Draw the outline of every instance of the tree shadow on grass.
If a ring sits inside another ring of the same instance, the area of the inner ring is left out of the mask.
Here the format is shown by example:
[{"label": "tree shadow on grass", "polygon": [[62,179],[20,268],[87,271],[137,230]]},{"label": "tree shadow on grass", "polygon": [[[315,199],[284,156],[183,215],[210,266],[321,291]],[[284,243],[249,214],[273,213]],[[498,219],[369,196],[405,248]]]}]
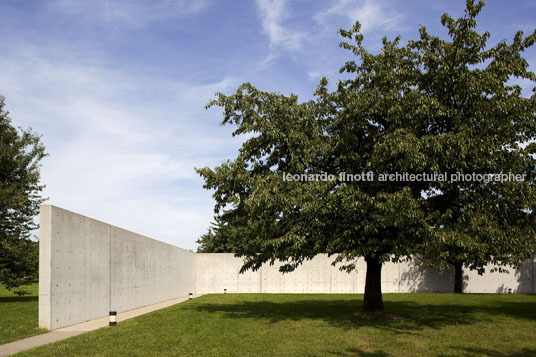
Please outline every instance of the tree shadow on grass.
[{"label": "tree shadow on grass", "polygon": [[6,297],[0,297],[0,303],[8,303],[21,302],[38,301],[38,297],[36,296],[10,296]]},{"label": "tree shadow on grass", "polygon": [[360,349],[356,348],[350,348],[345,351],[346,352],[332,351],[328,351],[329,355],[340,356],[344,356],[348,357],[350,356],[369,357],[389,357],[390,355],[383,351],[370,352],[366,352]]},{"label": "tree shadow on grass", "polygon": [[425,328],[439,329],[447,326],[458,325],[468,325],[476,323],[492,323],[494,318],[498,316],[504,316],[522,319],[536,320],[536,302],[516,302],[486,303],[466,305],[462,304],[439,304],[421,303],[413,301],[385,301],[385,311],[374,313],[362,314],[362,297],[350,300],[312,299],[278,302],[266,300],[249,301],[241,299],[236,301],[212,303],[199,301],[187,308],[212,313],[216,313],[225,318],[249,318],[266,320],[271,323],[291,320],[296,321],[306,319],[324,321],[337,328],[354,329],[369,327],[390,331],[397,334],[416,334]]},{"label": "tree shadow on grass", "polygon": [[[463,347],[457,346],[451,346],[450,349],[456,350],[464,355],[469,356],[475,356],[498,357],[502,357],[506,355],[502,352],[500,352],[486,348]],[[513,351],[507,354],[507,356],[512,357],[525,357],[536,356],[536,348],[524,348],[517,351]],[[449,354],[441,354],[438,356],[442,357],[453,356],[450,352]]]}]

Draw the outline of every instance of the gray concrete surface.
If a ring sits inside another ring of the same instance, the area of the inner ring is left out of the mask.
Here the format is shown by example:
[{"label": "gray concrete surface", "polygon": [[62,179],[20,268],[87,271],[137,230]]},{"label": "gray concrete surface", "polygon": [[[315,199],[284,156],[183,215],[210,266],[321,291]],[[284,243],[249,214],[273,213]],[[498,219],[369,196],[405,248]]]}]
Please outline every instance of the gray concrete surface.
[{"label": "gray concrete surface", "polygon": [[[221,293],[226,289],[230,293],[364,293],[366,264],[362,258],[357,261],[357,271],[346,273],[331,265],[333,259],[325,255],[319,255],[304,264],[291,273],[282,274],[277,270],[282,263],[277,263],[272,266],[265,264],[257,271],[238,274],[243,260],[227,253],[196,253],[196,292],[204,294],[211,293]],[[382,269],[382,292],[387,293],[428,292],[453,292],[454,274],[452,270],[441,271],[437,268],[421,269],[414,261],[397,263],[387,262]],[[465,282],[464,291],[468,293],[507,293],[511,288],[513,293],[535,293],[534,272],[536,257],[531,261],[527,261],[521,269],[509,268],[509,273],[485,273],[482,277],[476,272],[465,269],[464,274]],[[490,266],[487,271],[494,267]]]},{"label": "gray concrete surface", "polygon": [[39,327],[51,329],[55,329],[102,317],[108,316],[109,311],[125,311],[185,296],[194,291],[195,267],[195,253],[110,225],[54,206],[41,206],[39,288]]},{"label": "gray concrete surface", "polygon": [[58,331],[52,331],[47,333],[26,338],[6,344],[0,345],[0,357],[8,356],[24,351],[41,346],[52,343],[85,333],[82,331],[72,331],[68,332]]}]

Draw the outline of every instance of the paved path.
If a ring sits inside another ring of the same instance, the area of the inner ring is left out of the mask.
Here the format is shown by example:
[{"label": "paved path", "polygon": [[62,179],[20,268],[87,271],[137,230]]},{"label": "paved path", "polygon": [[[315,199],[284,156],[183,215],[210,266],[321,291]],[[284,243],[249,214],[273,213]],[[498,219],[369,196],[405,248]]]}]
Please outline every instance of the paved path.
[{"label": "paved path", "polygon": [[[9,356],[16,353],[65,339],[104,327],[108,326],[109,316],[97,319],[66,327],[62,328],[46,333],[26,338],[5,344],[0,345],[0,357]],[[152,305],[124,312],[118,313],[117,318],[118,324],[122,321],[160,309],[174,305],[188,300],[188,296],[179,298]],[[201,295],[194,295],[195,298]]]}]

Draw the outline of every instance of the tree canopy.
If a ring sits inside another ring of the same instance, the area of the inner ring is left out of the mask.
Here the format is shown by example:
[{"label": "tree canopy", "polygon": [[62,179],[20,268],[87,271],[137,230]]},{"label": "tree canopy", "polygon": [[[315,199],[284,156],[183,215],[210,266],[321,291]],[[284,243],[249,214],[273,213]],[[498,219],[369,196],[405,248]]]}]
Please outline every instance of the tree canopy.
[{"label": "tree canopy", "polygon": [[17,129],[13,126],[6,110],[4,98],[0,96],[0,283],[10,289],[36,280],[38,269],[38,251],[37,244],[30,239],[32,233],[38,226],[34,221],[34,217],[38,214],[40,205],[45,200],[39,196],[44,186],[40,184],[40,160],[46,156],[45,149],[41,142],[39,137],[30,130]]},{"label": "tree canopy", "polygon": [[[364,257],[367,264],[364,311],[383,310],[381,291],[381,267],[386,260],[398,261],[420,252],[449,263],[455,257],[471,268],[479,269],[487,262],[516,263],[534,251],[534,149],[535,129],[536,97],[523,98],[519,86],[508,83],[513,78],[536,79],[520,53],[535,42],[536,34],[525,37],[519,31],[510,45],[504,41],[486,50],[487,33],[477,34],[475,19],[484,4],[468,0],[465,16],[455,20],[446,14],[440,20],[449,32],[449,40],[430,35],[424,26],[420,28],[420,38],[401,47],[399,36],[391,41],[384,38],[381,51],[375,55],[365,50],[359,22],[350,30],[341,30],[342,47],[352,52],[357,60],[349,61],[341,68],[352,78],[339,81],[335,90],[329,91],[327,79],[322,78],[311,101],[300,102],[296,96],[260,91],[247,82],[231,95],[220,94],[207,105],[223,107],[223,124],[236,125],[233,135],[248,134],[237,157],[213,169],[204,168],[197,171],[205,180],[205,188],[214,189],[215,209],[219,223],[210,236],[214,242],[224,228],[226,242],[232,241],[233,252],[245,258],[242,270],[259,268],[265,262],[284,261],[280,271],[290,271],[319,253],[327,253],[347,271],[354,269],[356,258]],[[509,172],[526,175],[524,180],[503,182],[381,179],[384,174],[446,174],[448,178],[457,173],[497,174]],[[375,178],[347,180],[342,175],[370,175]],[[309,175],[325,175],[323,179],[308,180]]]},{"label": "tree canopy", "polygon": [[452,41],[444,41],[421,28],[420,40],[408,44],[417,55],[420,70],[417,87],[427,95],[431,109],[426,113],[428,125],[432,128],[427,159],[435,162],[439,171],[451,175],[462,174],[467,175],[496,173],[503,174],[518,174],[521,180],[465,180],[459,175],[457,180],[436,183],[428,193],[427,212],[437,217],[433,220],[439,236],[427,248],[432,261],[451,264],[455,269],[455,292],[462,292],[462,265],[483,273],[487,263],[516,265],[534,254],[535,193],[534,188],[535,177],[536,97],[524,98],[521,94],[521,87],[511,80],[525,80],[534,83],[536,75],[528,69],[528,63],[522,56],[523,51],[535,43],[536,33],[523,38],[523,32],[518,31],[510,44],[504,40],[489,49],[486,44],[491,34],[476,32],[476,17],[485,4],[468,2],[465,18],[454,19],[445,13],[440,21],[447,28]]}]

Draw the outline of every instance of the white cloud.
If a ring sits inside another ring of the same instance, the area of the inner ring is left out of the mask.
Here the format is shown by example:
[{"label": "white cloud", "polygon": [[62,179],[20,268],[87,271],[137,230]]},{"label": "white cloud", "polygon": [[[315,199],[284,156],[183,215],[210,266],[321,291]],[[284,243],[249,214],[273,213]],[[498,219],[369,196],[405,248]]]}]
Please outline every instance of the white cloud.
[{"label": "white cloud", "polygon": [[397,28],[402,22],[404,16],[396,11],[389,9],[389,2],[381,0],[365,0],[357,2],[350,0],[338,0],[334,5],[325,11],[318,12],[314,17],[317,22],[325,25],[331,17],[346,17],[352,25],[357,19],[362,26],[361,30],[364,33],[376,30],[392,30]]},{"label": "white cloud", "polygon": [[322,74],[320,72],[316,71],[309,71],[308,70],[307,75],[310,81],[311,80],[315,81],[319,80],[322,76]]},{"label": "white cloud", "polygon": [[[511,77],[509,81],[506,83],[509,85],[518,85],[521,89],[521,93],[525,98],[529,98],[534,92],[532,91],[536,89],[536,85],[535,82],[527,78]],[[531,61],[530,59],[528,60],[529,66],[529,70],[530,68],[533,72],[536,66],[532,65],[532,63],[536,63],[536,61]]]},{"label": "white cloud", "polygon": [[77,16],[98,18],[102,21],[112,23],[118,21],[136,27],[142,27],[152,22],[191,15],[205,8],[208,4],[208,0],[165,0],[153,1],[131,0],[117,0],[113,1],[103,0],[60,0],[50,3],[50,6],[69,16]]},{"label": "white cloud", "polygon": [[289,10],[286,0],[258,0],[256,1],[259,13],[259,16],[262,22],[262,27],[264,31],[269,37],[271,47],[281,47],[290,50],[299,50],[304,37],[303,33],[296,30],[292,30],[284,25],[285,20],[289,19]]},{"label": "white cloud", "polygon": [[220,129],[216,132],[210,132],[219,120],[219,115],[204,110],[203,106],[218,91],[225,91],[237,83],[231,78],[203,85],[132,75],[95,62],[84,62],[65,54],[63,59],[49,58],[46,49],[12,49],[0,59],[0,82],[4,83],[2,94],[6,96],[6,105],[16,125],[31,126],[41,135],[50,156],[43,161],[42,180],[47,186],[45,193],[50,198],[49,203],[188,249],[196,248],[194,242],[207,228],[212,218],[213,202],[208,191],[202,189],[202,180],[194,171],[194,167],[213,166],[235,151],[239,138],[231,139]]}]

